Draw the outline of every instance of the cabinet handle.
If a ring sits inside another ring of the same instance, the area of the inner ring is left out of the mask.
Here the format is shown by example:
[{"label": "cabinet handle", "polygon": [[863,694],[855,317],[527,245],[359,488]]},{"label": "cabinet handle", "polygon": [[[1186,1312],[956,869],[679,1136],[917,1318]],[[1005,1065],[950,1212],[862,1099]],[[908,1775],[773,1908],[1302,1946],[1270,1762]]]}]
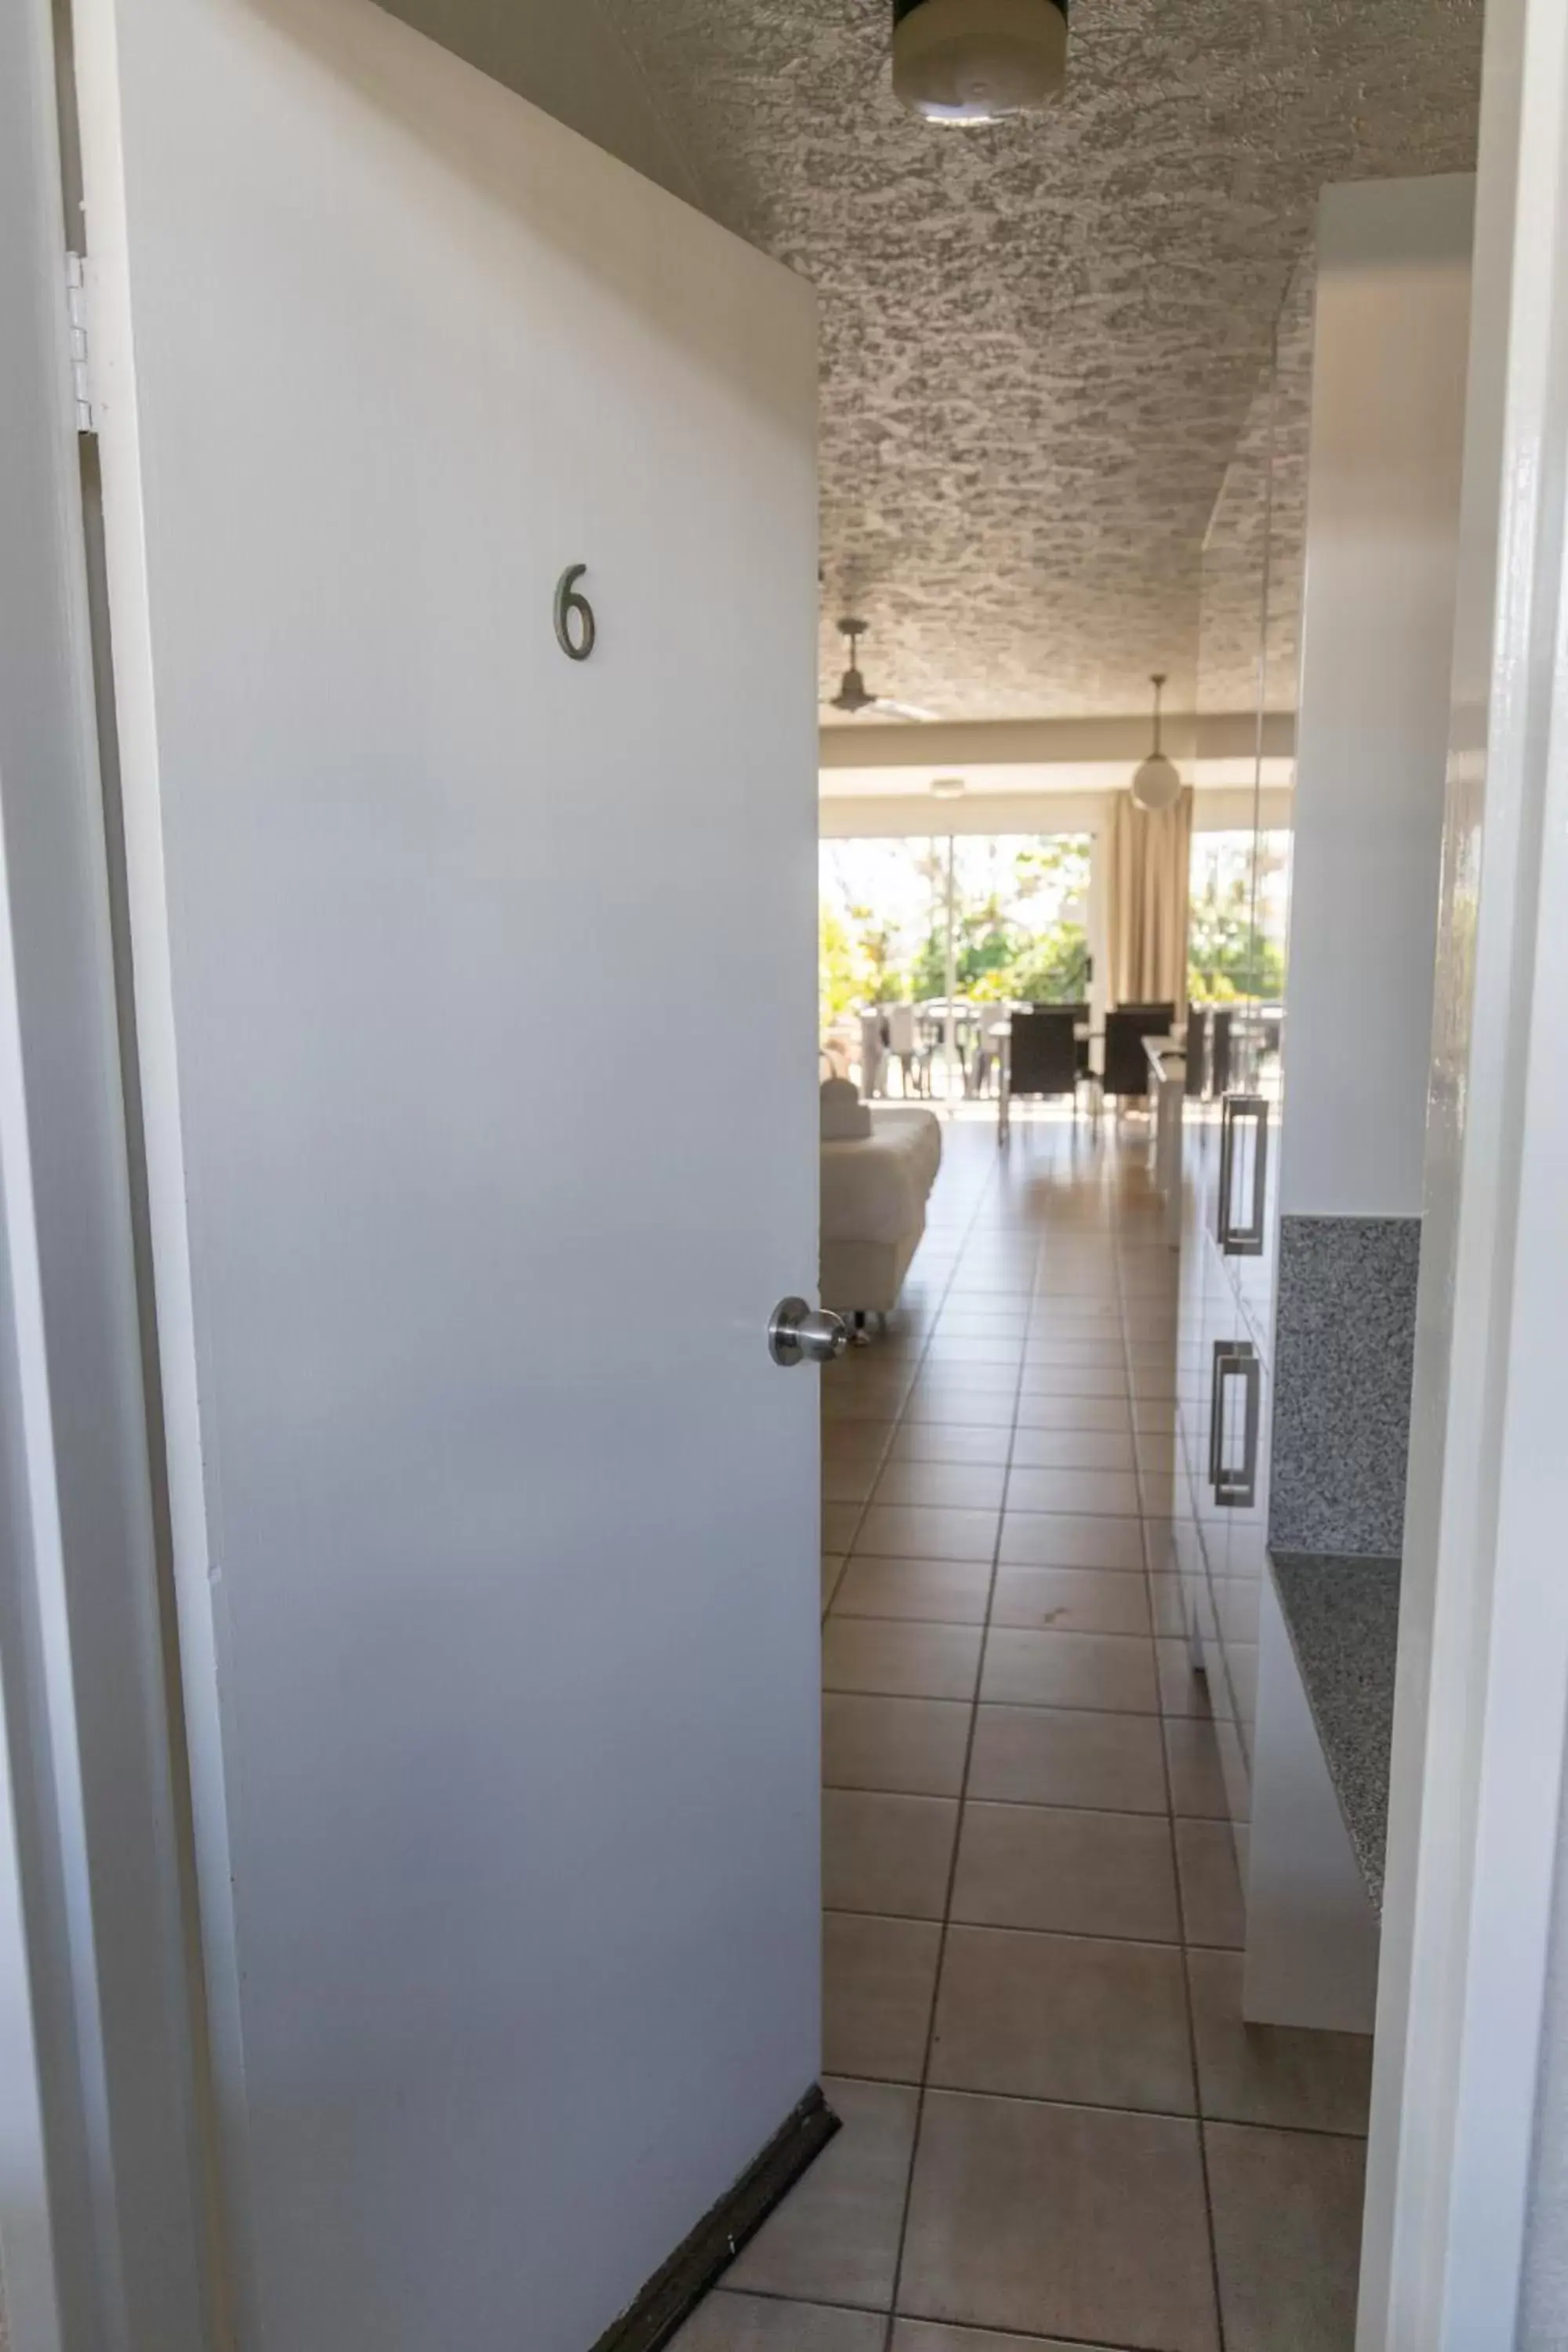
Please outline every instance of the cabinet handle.
[{"label": "cabinet handle", "polygon": [[[1256,1504],[1261,1415],[1261,1361],[1251,1343],[1240,1340],[1219,1340],[1215,1343],[1210,1414],[1209,1479],[1218,1507],[1251,1509]],[[1233,1378],[1242,1380],[1245,1397],[1240,1465],[1230,1463],[1226,1416],[1227,1384]]]},{"label": "cabinet handle", "polygon": [[[1222,1107],[1217,1213],[1217,1241],[1223,1254],[1234,1256],[1263,1255],[1266,1244],[1267,1178],[1270,1109],[1266,1097],[1239,1095],[1226,1096]],[[1244,1223],[1237,1218],[1235,1198],[1238,1135],[1250,1127],[1254,1135],[1249,1209]]]}]

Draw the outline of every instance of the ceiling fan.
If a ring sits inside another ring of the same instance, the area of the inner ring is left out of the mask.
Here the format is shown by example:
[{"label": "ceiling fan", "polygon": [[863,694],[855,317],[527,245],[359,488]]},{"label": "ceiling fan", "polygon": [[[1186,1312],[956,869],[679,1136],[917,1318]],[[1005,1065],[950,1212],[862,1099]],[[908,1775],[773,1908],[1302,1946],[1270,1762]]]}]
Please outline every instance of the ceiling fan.
[{"label": "ceiling fan", "polygon": [[858,663],[858,639],[867,631],[867,624],[857,618],[843,618],[837,625],[848,646],[848,665],[844,673],[838,693],[831,698],[830,707],[854,716],[868,711],[894,719],[921,723],[932,721],[937,714],[921,707],[874,696],[868,691]]}]

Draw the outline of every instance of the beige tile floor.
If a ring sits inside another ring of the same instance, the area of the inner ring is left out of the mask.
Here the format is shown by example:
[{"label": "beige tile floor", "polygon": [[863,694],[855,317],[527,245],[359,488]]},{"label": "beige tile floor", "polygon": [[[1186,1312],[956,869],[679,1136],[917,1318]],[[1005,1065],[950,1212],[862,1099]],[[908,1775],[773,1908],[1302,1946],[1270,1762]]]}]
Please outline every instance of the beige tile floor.
[{"label": "beige tile floor", "polygon": [[929,1228],[892,1331],[824,1376],[824,1672],[825,2086],[844,2128],[676,2340],[688,2352],[1351,2352],[1370,2048],[1356,2038],[1247,2029],[1239,2016],[1243,1909],[1204,1685],[1190,1674],[1155,1507],[1173,1442],[1174,1260],[1159,1240],[1142,1128],[1019,1122],[1004,1154],[988,1118],[952,1120]]}]

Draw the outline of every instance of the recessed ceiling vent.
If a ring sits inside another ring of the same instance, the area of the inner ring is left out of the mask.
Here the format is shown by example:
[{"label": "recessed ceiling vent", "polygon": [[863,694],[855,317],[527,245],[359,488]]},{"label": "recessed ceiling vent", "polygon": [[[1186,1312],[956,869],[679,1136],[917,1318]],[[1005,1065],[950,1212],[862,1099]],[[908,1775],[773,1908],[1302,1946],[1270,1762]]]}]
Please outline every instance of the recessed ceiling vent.
[{"label": "recessed ceiling vent", "polygon": [[1068,0],[893,0],[893,89],[900,100],[930,121],[963,125],[986,123],[1047,106],[1059,96],[1067,79]]}]

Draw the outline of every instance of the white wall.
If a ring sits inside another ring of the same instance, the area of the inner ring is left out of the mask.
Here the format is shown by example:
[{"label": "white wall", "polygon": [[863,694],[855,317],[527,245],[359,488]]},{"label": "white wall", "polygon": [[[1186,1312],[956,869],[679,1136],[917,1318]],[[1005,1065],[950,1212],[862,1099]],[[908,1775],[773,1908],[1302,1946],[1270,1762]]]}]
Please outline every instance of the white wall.
[{"label": "white wall", "polygon": [[[1054,771],[1053,785],[1071,772],[1074,782],[1089,790],[1128,776],[1151,748],[1152,716],[1148,711],[1120,718],[913,722],[859,719],[823,724],[818,732],[822,770],[852,776],[900,768],[928,782],[931,773],[996,772],[1009,789],[1023,788],[1044,772]],[[1260,738],[1256,711],[1205,715],[1167,711],[1163,730],[1165,749],[1179,766],[1226,782],[1252,780],[1260,750],[1267,777],[1274,765],[1287,782],[1295,746],[1294,712],[1268,712],[1264,717]]]},{"label": "white wall", "polygon": [[394,14],[679,197],[700,205],[705,198],[694,168],[657,105],[604,0],[380,0]]},{"label": "white wall", "polygon": [[[1106,825],[1111,795],[1106,792],[990,793],[973,788],[957,801],[942,801],[924,793],[853,795],[830,792],[831,772],[826,772],[819,808],[819,828],[822,838],[903,837],[1077,832],[1099,834]],[[1256,803],[1251,787],[1200,789],[1194,794],[1194,831],[1252,831]],[[1262,821],[1267,827],[1284,829],[1291,824],[1292,795],[1287,788],[1266,786],[1262,798]]]},{"label": "white wall", "polygon": [[1474,183],[1457,178],[1359,184],[1325,191],[1321,215],[1289,954],[1289,1107],[1282,1147],[1279,1203],[1284,1213],[1409,1216],[1420,1213],[1459,513]]},{"label": "white wall", "polygon": [[1559,1063],[1568,946],[1563,632],[1568,466],[1568,16],[1559,0],[1488,0],[1470,359],[1408,1496],[1359,2352],[1558,2352],[1568,2338],[1568,2283],[1562,2198],[1568,2094],[1560,2038],[1568,1985],[1561,1946],[1549,1957],[1561,1835],[1568,1654],[1568,1583],[1559,1571],[1564,1503],[1562,1352],[1568,1311],[1568,1138]]}]

